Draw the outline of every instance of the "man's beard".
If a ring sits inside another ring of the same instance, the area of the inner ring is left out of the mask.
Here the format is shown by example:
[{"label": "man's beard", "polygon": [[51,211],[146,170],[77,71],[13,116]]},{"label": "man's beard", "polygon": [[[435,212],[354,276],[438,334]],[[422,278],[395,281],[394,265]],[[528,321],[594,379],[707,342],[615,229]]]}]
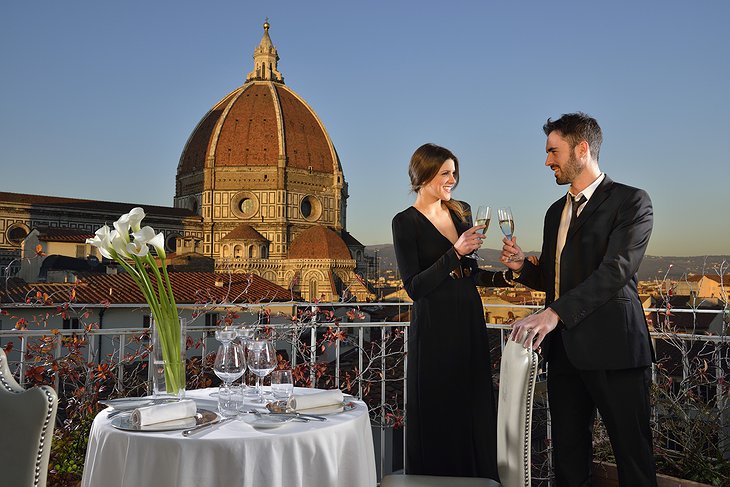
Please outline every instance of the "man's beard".
[{"label": "man's beard", "polygon": [[560,168],[559,174],[556,172],[556,183],[559,185],[571,184],[580,173],[582,172],[583,168],[572,150],[569,160],[563,165]]}]

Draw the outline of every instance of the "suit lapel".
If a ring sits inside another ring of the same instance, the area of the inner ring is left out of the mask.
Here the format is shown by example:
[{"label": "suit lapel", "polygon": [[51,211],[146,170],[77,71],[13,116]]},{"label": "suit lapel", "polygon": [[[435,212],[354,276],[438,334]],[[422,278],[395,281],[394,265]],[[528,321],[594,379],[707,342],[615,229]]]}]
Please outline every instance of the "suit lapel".
[{"label": "suit lapel", "polygon": [[579,231],[583,224],[589,220],[594,212],[603,204],[610,195],[610,191],[613,185],[613,181],[606,175],[580,213],[573,224],[566,237],[566,243],[574,234]]}]

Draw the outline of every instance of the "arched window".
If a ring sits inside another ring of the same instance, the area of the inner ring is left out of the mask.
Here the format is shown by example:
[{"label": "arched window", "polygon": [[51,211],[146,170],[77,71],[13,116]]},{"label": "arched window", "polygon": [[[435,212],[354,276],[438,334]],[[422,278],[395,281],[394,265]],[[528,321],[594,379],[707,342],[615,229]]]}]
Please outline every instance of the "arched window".
[{"label": "arched window", "polygon": [[234,250],[234,258],[242,258],[243,256],[243,247],[240,245],[235,245]]},{"label": "arched window", "polygon": [[253,258],[254,256],[254,247],[253,245],[249,245],[248,248],[248,258]]},{"label": "arched window", "polygon": [[317,299],[317,280],[315,279],[311,279],[309,285],[309,296],[310,302],[312,302]]},{"label": "arched window", "polygon": [[228,258],[229,256],[229,246],[227,245],[223,245],[222,250],[222,257],[224,258]]},{"label": "arched window", "polygon": [[268,249],[267,245],[262,245],[261,250],[261,258],[265,259],[268,258]]}]

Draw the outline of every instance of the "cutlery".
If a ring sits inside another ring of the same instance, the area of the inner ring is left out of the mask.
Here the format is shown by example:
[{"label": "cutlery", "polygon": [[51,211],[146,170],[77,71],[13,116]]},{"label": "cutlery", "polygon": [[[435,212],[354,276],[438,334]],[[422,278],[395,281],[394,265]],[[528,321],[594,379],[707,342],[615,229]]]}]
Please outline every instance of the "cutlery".
[{"label": "cutlery", "polygon": [[273,415],[290,416],[295,418],[320,421],[326,421],[327,417],[315,415],[296,412],[271,412],[267,414]]},{"label": "cutlery", "polygon": [[202,430],[206,429],[215,425],[226,423],[237,418],[233,415],[232,417],[222,418],[212,422],[201,425],[196,426],[190,429],[185,430],[182,432],[183,436],[188,437],[193,434],[197,433]]}]

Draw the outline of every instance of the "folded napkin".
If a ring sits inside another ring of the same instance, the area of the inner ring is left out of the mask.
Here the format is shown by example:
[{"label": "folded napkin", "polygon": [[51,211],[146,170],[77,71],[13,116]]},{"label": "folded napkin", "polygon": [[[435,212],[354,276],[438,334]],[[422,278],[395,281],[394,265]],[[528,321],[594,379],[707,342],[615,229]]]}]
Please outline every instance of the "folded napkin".
[{"label": "folded napkin", "polygon": [[331,390],[321,391],[315,393],[303,394],[294,394],[289,401],[288,407],[298,411],[316,408],[325,406],[338,405],[342,403],[344,399],[342,392],[338,389]]},{"label": "folded napkin", "polygon": [[130,417],[130,421],[133,425],[140,426],[144,426],[157,423],[187,418],[195,416],[197,410],[196,403],[191,399],[142,407],[134,409]]}]

